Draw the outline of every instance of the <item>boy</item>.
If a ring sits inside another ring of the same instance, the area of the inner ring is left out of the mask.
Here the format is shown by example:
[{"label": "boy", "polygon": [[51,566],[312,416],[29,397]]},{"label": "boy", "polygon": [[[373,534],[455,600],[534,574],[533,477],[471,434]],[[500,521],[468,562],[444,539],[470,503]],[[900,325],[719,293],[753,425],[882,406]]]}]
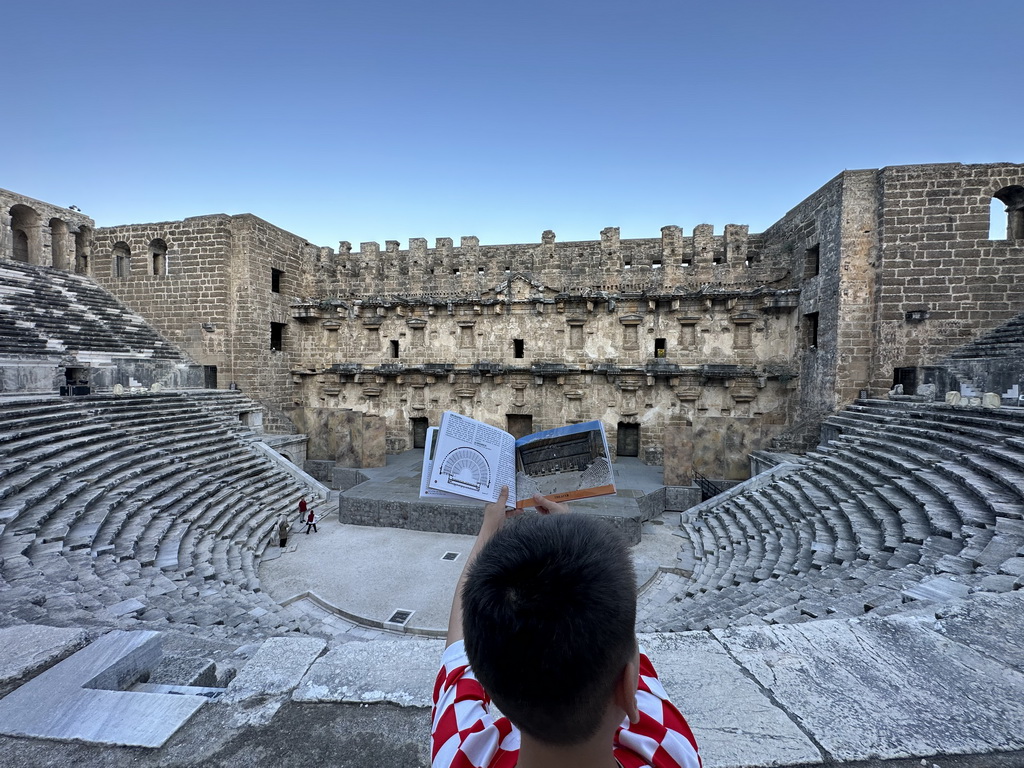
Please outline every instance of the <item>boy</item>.
[{"label": "boy", "polygon": [[[507,488],[497,502],[485,506],[483,523],[456,589],[448,630],[448,644],[434,689],[431,750],[432,768],[634,768],[701,768],[696,743],[684,719],[668,699],[649,660],[639,651],[634,632],[636,604],[635,576],[625,542],[605,520],[565,514],[569,508],[538,495],[533,498],[540,514],[506,524]],[[488,712],[491,700],[506,716],[495,718]]]}]

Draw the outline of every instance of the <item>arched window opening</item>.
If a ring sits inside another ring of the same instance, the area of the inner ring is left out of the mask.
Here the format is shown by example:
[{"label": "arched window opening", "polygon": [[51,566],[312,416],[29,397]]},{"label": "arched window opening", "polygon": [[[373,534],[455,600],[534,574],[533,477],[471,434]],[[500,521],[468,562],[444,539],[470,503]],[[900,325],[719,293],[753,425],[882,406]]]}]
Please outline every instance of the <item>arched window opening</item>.
[{"label": "arched window opening", "polygon": [[85,226],[81,226],[75,234],[75,273],[88,275],[90,270],[91,231],[89,227]]},{"label": "arched window opening", "polygon": [[129,246],[124,242],[120,241],[114,244],[112,252],[112,274],[114,278],[127,279],[130,275],[130,264],[131,252]]},{"label": "arched window opening", "polygon": [[151,274],[155,276],[162,276],[167,274],[167,245],[165,241],[159,237],[150,242],[149,247]]},{"label": "arched window opening", "polygon": [[68,270],[69,266],[68,259],[68,237],[69,233],[67,223],[58,218],[52,218],[49,223],[51,234],[51,243],[52,263],[53,267],[63,270]]},{"label": "arched window opening", "polygon": [[13,229],[13,257],[14,261],[29,263],[29,250],[27,234],[23,230],[17,229]]},{"label": "arched window opening", "polygon": [[12,258],[16,261],[33,264],[39,264],[41,247],[40,236],[40,218],[38,213],[30,207],[20,204],[15,204],[10,210],[13,249]]},{"label": "arched window opening", "polygon": [[1024,186],[1018,185],[1010,185],[994,193],[991,207],[990,226],[989,238],[995,240],[1007,239],[1011,240],[1024,239]]}]

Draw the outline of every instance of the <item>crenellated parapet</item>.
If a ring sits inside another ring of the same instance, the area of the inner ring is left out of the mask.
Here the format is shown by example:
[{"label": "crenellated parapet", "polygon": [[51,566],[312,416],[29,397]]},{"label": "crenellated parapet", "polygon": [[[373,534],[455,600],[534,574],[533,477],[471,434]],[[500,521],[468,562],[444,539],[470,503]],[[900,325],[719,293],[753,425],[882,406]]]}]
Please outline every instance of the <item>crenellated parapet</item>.
[{"label": "crenellated parapet", "polygon": [[485,296],[511,275],[522,274],[562,294],[585,295],[594,291],[672,293],[681,287],[692,291],[709,284],[752,288],[767,284],[786,288],[792,261],[783,253],[767,259],[761,256],[761,235],[750,236],[747,225],[727,225],[723,233],[716,235],[711,224],[700,224],[687,237],[679,226],[664,226],[660,238],[622,239],[617,226],[603,229],[598,240],[558,242],[554,231],[545,231],[537,244],[481,245],[478,238],[464,235],[456,246],[452,238],[437,238],[431,249],[424,238],[411,238],[405,251],[397,241],[361,243],[357,252],[347,240],[340,243],[338,253],[324,257],[332,266],[317,270],[321,280],[315,293],[322,296],[399,297],[434,297],[448,300]]}]

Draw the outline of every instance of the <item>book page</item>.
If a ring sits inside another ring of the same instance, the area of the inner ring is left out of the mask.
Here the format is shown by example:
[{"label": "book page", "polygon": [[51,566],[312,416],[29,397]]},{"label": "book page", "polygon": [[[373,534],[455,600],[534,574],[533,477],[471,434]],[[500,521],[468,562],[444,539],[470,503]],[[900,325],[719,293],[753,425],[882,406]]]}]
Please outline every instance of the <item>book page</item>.
[{"label": "book page", "polygon": [[433,465],[436,449],[437,435],[439,431],[437,427],[429,427],[427,431],[421,474],[420,489],[419,494],[421,498],[465,498],[459,495],[437,490],[431,489],[428,484]]},{"label": "book page", "polygon": [[496,500],[503,485],[509,485],[511,499],[515,491],[515,446],[513,438],[505,431],[447,410],[442,417],[428,483],[429,489],[490,502]]},{"label": "book page", "polygon": [[543,431],[517,440],[515,452],[516,470],[516,507],[530,506],[532,494],[538,493],[555,501],[566,501],[616,493],[614,475],[604,427],[599,420]]}]

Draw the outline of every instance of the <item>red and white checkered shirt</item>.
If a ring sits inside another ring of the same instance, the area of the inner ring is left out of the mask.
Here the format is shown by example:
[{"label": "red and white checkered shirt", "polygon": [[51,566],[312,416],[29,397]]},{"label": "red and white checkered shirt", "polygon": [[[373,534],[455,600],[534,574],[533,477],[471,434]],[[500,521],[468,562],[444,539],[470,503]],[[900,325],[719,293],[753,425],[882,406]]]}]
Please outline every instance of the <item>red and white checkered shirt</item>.
[{"label": "red and white checkered shirt", "polygon": [[[472,671],[461,640],[447,648],[442,657],[442,665],[434,686],[431,740],[432,768],[513,768],[517,764],[520,745],[520,732],[504,717],[493,718],[489,712],[490,700]],[[613,754],[624,768],[701,768],[695,740],[686,721],[669,699],[649,659],[641,648],[640,673],[637,697],[641,720],[633,725],[626,718],[614,737]]]}]

